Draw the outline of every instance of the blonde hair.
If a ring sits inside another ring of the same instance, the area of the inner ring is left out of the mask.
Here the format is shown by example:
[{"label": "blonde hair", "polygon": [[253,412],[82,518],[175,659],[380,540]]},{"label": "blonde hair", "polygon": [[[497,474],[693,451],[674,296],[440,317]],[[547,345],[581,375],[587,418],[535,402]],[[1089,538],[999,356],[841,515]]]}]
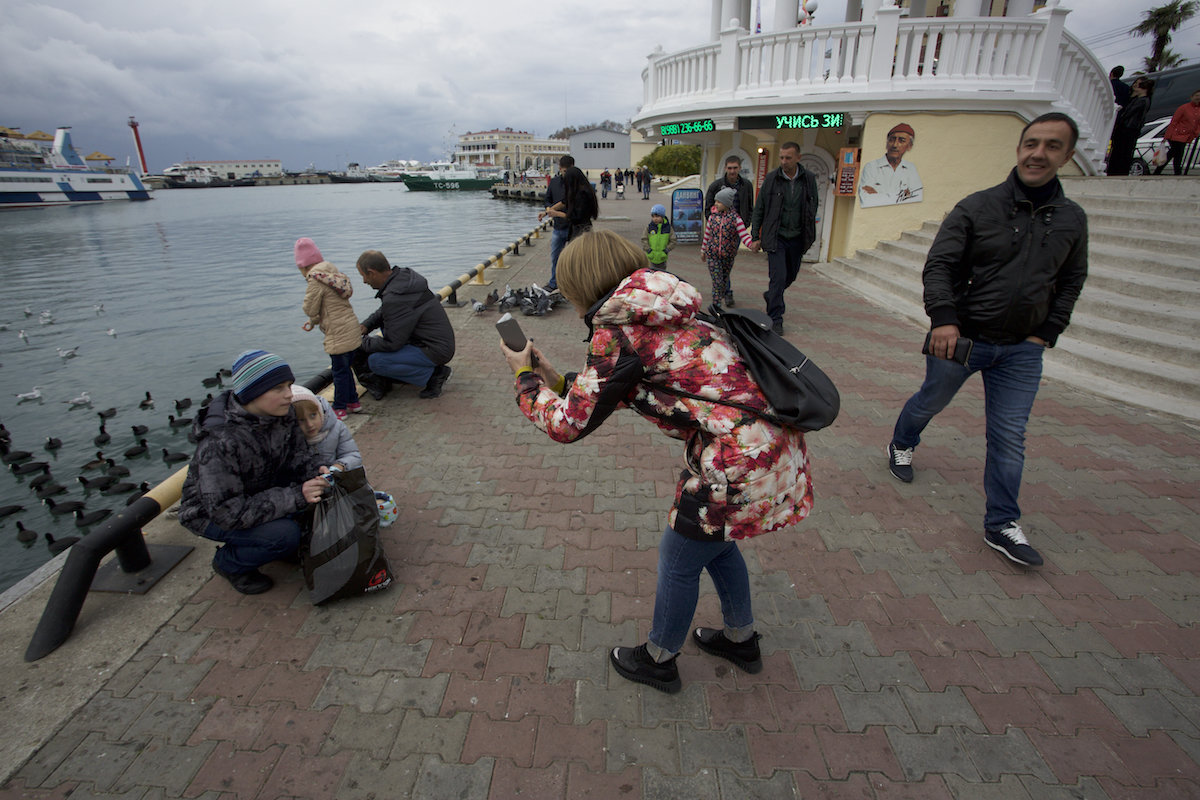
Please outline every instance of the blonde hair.
[{"label": "blonde hair", "polygon": [[294,399],[291,405],[295,408],[298,415],[306,415],[315,410],[323,416],[320,406],[312,401],[307,399]]},{"label": "blonde hair", "polygon": [[610,230],[593,230],[570,242],[560,254],[556,272],[556,279],[561,293],[579,310],[586,311],[632,273],[650,266],[646,254],[627,240]]}]

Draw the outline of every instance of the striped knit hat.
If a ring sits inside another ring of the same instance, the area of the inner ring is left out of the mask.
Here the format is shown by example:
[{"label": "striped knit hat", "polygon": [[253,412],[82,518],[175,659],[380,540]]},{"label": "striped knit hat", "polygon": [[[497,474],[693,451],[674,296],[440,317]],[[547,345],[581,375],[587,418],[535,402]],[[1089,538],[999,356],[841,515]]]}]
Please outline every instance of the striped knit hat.
[{"label": "striped knit hat", "polygon": [[252,401],[280,383],[287,381],[294,381],[294,374],[288,365],[278,356],[261,350],[251,350],[240,354],[233,364],[232,386],[234,394],[240,403],[244,404]]}]

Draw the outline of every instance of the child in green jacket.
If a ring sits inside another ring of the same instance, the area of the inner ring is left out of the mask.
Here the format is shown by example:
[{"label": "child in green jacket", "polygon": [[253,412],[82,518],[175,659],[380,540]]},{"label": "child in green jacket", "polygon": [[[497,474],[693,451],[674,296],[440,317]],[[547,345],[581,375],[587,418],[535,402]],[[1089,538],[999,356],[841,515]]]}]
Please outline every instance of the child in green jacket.
[{"label": "child in green jacket", "polygon": [[642,236],[642,246],[652,266],[658,269],[665,269],[669,251],[673,249],[677,243],[675,234],[670,223],[666,218],[666,208],[661,204],[655,204],[651,210],[651,220]]}]

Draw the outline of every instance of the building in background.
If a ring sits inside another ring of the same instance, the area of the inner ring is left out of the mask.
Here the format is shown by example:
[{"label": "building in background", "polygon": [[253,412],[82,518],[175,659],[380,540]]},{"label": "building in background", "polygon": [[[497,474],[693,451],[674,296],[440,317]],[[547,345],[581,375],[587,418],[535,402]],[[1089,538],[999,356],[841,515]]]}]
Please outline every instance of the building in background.
[{"label": "building in background", "polygon": [[254,177],[278,177],[283,175],[282,161],[277,159],[253,159],[251,160],[225,161],[190,161],[182,162],[178,166],[185,168],[192,167],[206,168],[223,179],[232,180]]},{"label": "building in background", "polygon": [[570,153],[576,161],[576,166],[585,171],[603,170],[606,166],[610,170],[631,168],[631,138],[629,132],[617,131],[599,127],[576,132],[570,138]]},{"label": "building in background", "polygon": [[508,171],[533,171],[544,174],[553,172],[560,157],[569,153],[569,144],[566,139],[538,138],[528,132],[506,128],[487,131],[465,133],[459,137],[453,158],[455,165],[460,167],[493,168]]}]

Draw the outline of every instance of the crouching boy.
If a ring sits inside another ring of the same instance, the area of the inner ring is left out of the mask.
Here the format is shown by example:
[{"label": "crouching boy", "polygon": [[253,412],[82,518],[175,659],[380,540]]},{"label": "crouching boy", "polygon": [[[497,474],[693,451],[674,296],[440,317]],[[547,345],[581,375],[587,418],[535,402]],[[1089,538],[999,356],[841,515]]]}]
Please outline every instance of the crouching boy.
[{"label": "crouching boy", "polygon": [[189,531],[220,543],[212,562],[214,571],[228,580],[239,593],[256,594],[269,590],[274,582],[257,569],[270,561],[295,558],[303,532],[295,517],[310,503],[318,502],[329,483],[319,475],[327,470],[307,443],[291,407],[293,374],[289,366],[275,355],[257,349],[241,354],[233,365],[232,389],[223,392],[198,414],[192,426],[198,442],[182,489],[179,521]]}]

